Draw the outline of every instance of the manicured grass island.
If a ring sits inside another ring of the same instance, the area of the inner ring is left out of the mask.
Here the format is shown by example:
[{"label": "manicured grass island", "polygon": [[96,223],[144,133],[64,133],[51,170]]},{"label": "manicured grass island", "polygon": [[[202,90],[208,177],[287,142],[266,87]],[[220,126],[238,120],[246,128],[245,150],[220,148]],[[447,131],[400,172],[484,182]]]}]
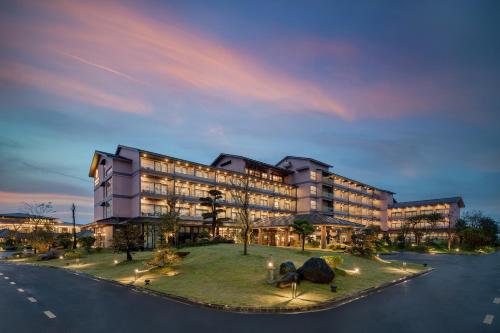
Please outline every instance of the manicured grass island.
[{"label": "manicured grass island", "polygon": [[[333,282],[339,288],[336,293],[331,293],[329,284],[315,284],[304,280],[298,287],[297,298],[291,299],[291,289],[279,289],[267,283],[267,271],[266,264],[271,254],[277,267],[283,261],[292,261],[299,268],[308,257],[317,256],[332,255],[332,251],[314,250],[310,249],[304,253],[295,248],[285,248],[251,245],[247,256],[242,255],[242,245],[226,244],[214,245],[181,249],[190,253],[178,263],[163,269],[150,270],[146,262],[153,257],[154,252],[135,252],[133,262],[126,262],[124,253],[115,254],[109,251],[103,251],[99,253],[85,254],[78,262],[74,259],[56,259],[45,262],[36,261],[40,265],[58,266],[129,284],[133,284],[159,291],[186,297],[196,301],[234,306],[271,307],[290,307],[310,305],[341,297],[427,269],[421,265],[407,263],[406,270],[400,261],[373,260],[342,253],[335,253],[343,257],[343,263],[340,267],[344,273],[337,273]],[[16,259],[34,263],[35,259]],[[145,279],[151,280],[150,285],[145,286]]]}]

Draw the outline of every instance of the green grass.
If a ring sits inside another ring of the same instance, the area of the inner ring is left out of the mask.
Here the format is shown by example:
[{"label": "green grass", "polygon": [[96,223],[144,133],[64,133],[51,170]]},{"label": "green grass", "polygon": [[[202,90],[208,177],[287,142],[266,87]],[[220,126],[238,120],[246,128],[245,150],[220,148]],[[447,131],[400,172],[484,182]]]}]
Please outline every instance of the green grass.
[{"label": "green grass", "polygon": [[[421,265],[407,263],[407,271],[403,270],[400,262],[370,260],[346,254],[335,254],[342,256],[345,262],[339,267],[348,273],[344,275],[337,274],[333,283],[338,286],[338,293],[332,293],[328,284],[314,284],[304,280],[298,287],[298,298],[291,300],[291,289],[279,289],[266,283],[266,262],[271,254],[278,268],[281,262],[291,260],[298,267],[308,258],[314,256],[331,255],[332,251],[323,251],[310,249],[303,253],[297,248],[283,248],[251,245],[247,256],[242,256],[242,245],[220,244],[208,246],[181,249],[191,253],[178,264],[160,271],[147,271],[148,267],[145,261],[152,257],[153,252],[138,252],[134,254],[134,262],[126,263],[124,254],[117,255],[107,251],[87,255],[77,263],[73,260],[58,259],[47,262],[36,262],[41,264],[63,267],[122,282],[144,286],[144,279],[151,279],[151,284],[148,288],[190,298],[195,300],[217,304],[225,304],[233,306],[294,306],[311,305],[334,298],[339,298],[370,287],[376,286],[424,269]],[[134,269],[142,270],[139,277],[135,282]],[[360,274],[349,272],[359,267]],[[118,264],[113,263],[114,258],[123,261]],[[30,262],[35,260],[18,259]]]}]

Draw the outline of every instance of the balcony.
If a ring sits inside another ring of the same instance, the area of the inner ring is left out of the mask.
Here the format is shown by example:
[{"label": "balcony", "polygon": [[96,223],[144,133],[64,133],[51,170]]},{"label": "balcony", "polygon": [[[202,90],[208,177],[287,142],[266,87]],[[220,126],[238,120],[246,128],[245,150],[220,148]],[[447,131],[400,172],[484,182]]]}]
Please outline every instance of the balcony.
[{"label": "balcony", "polygon": [[326,192],[322,192],[322,197],[325,198],[329,200],[333,200],[334,198],[333,194],[331,193]]},{"label": "balcony", "polygon": [[332,179],[323,177],[322,180],[322,184],[329,186],[333,186],[334,185],[334,181]]}]

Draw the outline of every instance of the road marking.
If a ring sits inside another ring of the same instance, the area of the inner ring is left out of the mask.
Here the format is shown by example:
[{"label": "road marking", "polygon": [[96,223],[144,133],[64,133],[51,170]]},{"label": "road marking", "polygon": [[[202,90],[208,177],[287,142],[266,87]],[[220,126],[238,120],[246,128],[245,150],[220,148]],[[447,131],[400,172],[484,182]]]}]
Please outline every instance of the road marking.
[{"label": "road marking", "polygon": [[10,278],[6,276],[3,278],[7,280]]},{"label": "road marking", "polygon": [[27,297],[28,300],[33,303],[37,302],[37,300],[33,297]]},{"label": "road marking", "polygon": [[3,276],[5,274],[1,273],[0,272],[0,276]]},{"label": "road marking", "polygon": [[50,319],[52,319],[56,317],[52,312],[47,310],[48,311],[44,311],[44,314]]},{"label": "road marking", "polygon": [[17,290],[22,293],[23,291],[24,293],[24,289],[18,288]]},{"label": "road marking", "polygon": [[495,297],[493,301],[494,304],[500,304],[500,297]]},{"label": "road marking", "polygon": [[494,315],[488,314],[487,314],[484,319],[483,322],[484,324],[491,325],[493,321],[494,317]]},{"label": "road marking", "polygon": [[11,285],[15,285],[16,283],[13,281],[10,282]]}]

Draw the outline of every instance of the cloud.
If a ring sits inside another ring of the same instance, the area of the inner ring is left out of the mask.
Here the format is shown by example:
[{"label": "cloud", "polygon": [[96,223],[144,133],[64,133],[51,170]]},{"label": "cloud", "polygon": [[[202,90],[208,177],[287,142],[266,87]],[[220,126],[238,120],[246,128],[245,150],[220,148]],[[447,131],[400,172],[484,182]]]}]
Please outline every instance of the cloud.
[{"label": "cloud", "polygon": [[[22,17],[6,26],[12,33],[10,47],[22,50],[23,54],[39,54],[51,69],[41,69],[16,64],[17,70],[4,71],[3,76],[15,81],[82,102],[104,107],[109,107],[119,111],[144,113],[147,109],[143,102],[129,99],[106,92],[110,86],[124,87],[128,84],[145,82],[148,86],[128,88],[141,96],[142,101],[148,100],[154,94],[169,92],[196,93],[214,97],[237,104],[267,103],[283,111],[318,112],[336,115],[347,119],[352,117],[348,111],[340,105],[333,94],[310,81],[302,80],[278,71],[246,55],[198,32],[193,31],[181,25],[170,16],[157,21],[114,2],[94,3],[66,1],[36,2],[23,10],[33,10],[37,15],[36,22],[27,27]],[[88,67],[114,76],[116,81],[105,86]],[[64,75],[60,70],[69,68],[76,73],[71,78]],[[80,69],[75,62],[86,66]]]},{"label": "cloud", "polygon": [[59,74],[53,71],[46,70],[27,65],[17,62],[2,62],[0,70],[0,80],[29,86],[55,95],[95,106],[128,113],[132,113],[145,114],[150,113],[150,108],[141,101],[130,98],[109,93],[94,87],[90,84],[63,74]]}]

